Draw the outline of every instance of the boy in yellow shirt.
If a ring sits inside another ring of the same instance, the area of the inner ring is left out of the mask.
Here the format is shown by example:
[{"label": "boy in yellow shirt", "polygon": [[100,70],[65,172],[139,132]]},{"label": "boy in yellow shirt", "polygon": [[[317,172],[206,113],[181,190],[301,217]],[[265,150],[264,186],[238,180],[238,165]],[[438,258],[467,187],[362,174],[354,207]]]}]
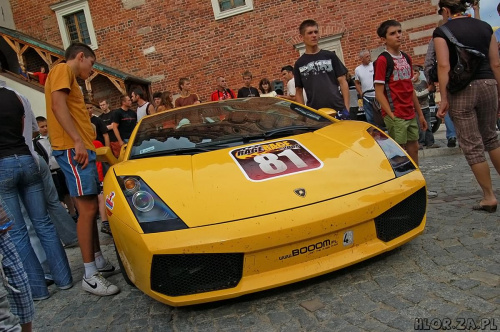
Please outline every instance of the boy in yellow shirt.
[{"label": "boy in yellow shirt", "polygon": [[97,198],[99,185],[96,163],[96,155],[93,140],[95,136],[80,87],[77,82],[76,77],[85,80],[92,74],[92,70],[96,57],[92,49],[87,45],[80,43],[74,43],[68,47],[65,53],[66,63],[57,64],[49,73],[45,86],[45,93],[48,127],[54,156],[63,171],[66,178],[70,195],[76,198],[79,215],[77,226],[77,233],[85,269],[85,273],[82,281],[82,288],[91,293],[102,296],[118,294],[119,288],[104,278],[103,274],[112,273],[116,269],[102,255],[100,247],[97,229],[96,216],[98,209],[98,202]]}]

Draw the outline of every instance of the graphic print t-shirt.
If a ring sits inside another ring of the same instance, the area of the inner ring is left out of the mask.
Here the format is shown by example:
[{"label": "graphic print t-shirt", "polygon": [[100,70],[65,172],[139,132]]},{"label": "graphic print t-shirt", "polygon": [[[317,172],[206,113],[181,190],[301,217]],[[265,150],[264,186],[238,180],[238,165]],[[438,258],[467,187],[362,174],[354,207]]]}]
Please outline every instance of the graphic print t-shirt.
[{"label": "graphic print t-shirt", "polygon": [[259,97],[260,95],[257,89],[253,87],[243,87],[238,90],[237,98],[255,97]]},{"label": "graphic print t-shirt", "polygon": [[297,61],[294,66],[295,87],[303,88],[307,96],[307,106],[317,109],[322,108],[331,108],[338,111],[342,110],[346,107],[342,96],[339,89],[339,85],[337,77],[343,76],[347,73],[347,69],[333,51],[321,50],[315,54],[303,54]]},{"label": "graphic print t-shirt", "polygon": [[[111,125],[112,123],[112,111],[107,112],[109,113],[103,113],[99,116],[106,126]],[[111,129],[112,130],[108,130],[107,132],[109,136],[110,142],[116,142],[117,140],[113,130]]]},{"label": "graphic print t-shirt", "polygon": [[122,140],[129,139],[136,125],[137,121],[137,115],[134,111],[130,109],[126,111],[121,108],[113,111],[113,118],[112,122],[117,123],[118,125],[118,130],[120,134]]},{"label": "graphic print t-shirt", "polygon": [[[406,60],[406,58],[401,54],[398,56],[391,55],[394,62],[394,69],[388,83],[394,107],[393,112],[396,117],[407,120],[412,119],[416,116],[413,101],[413,84],[411,80],[412,74],[412,69],[410,64]],[[381,54],[375,62],[375,71],[374,84],[378,83],[385,84],[385,78],[387,66],[387,59]],[[382,109],[382,115],[385,116],[386,112]],[[387,92],[384,88],[384,93],[387,98]]]},{"label": "graphic print t-shirt", "polygon": [[211,95],[211,100],[214,101],[224,100],[228,99],[232,99],[236,98],[236,95],[233,90],[229,89],[225,89],[224,91],[220,91],[218,90],[214,91]]}]

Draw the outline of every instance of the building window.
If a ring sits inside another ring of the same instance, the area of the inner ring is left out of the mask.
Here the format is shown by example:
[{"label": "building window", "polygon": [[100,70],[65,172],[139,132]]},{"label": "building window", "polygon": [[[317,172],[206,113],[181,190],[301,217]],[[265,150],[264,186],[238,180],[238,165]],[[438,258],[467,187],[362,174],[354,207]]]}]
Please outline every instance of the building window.
[{"label": "building window", "polygon": [[89,45],[91,44],[90,36],[88,30],[87,23],[86,23],[84,11],[83,10],[64,17],[65,24],[67,29],[67,32],[71,42],[80,42]]},{"label": "building window", "polygon": [[87,44],[94,50],[98,47],[89,7],[87,0],[66,0],[50,6],[51,9],[55,11],[61,35],[64,49],[74,42],[81,42]]},{"label": "building window", "polygon": [[212,0],[212,5],[214,12],[215,19],[217,20],[228,17],[243,13],[249,11],[253,11],[253,0]]}]

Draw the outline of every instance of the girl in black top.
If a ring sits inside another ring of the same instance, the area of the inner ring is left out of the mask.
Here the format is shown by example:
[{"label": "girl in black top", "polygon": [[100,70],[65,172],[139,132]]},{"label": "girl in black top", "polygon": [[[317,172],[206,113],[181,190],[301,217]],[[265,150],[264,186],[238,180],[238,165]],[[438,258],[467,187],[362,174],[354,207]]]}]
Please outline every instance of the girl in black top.
[{"label": "girl in black top", "polygon": [[489,153],[490,158],[498,174],[500,174],[500,143],[495,129],[500,91],[500,63],[496,41],[491,26],[484,22],[470,17],[465,12],[472,3],[472,0],[440,0],[439,5],[443,18],[448,21],[443,25],[448,28],[457,40],[464,45],[471,47],[481,52],[486,56],[476,71],[470,84],[462,90],[451,95],[447,89],[450,68],[454,68],[457,61],[457,57],[454,46],[446,36],[441,28],[435,29],[433,36],[438,66],[438,74],[441,99],[438,116],[443,118],[448,111],[455,125],[459,143],[476,179],[483,191],[483,198],[478,204],[473,206],[473,210],[481,210],[495,213],[498,203],[493,190],[489,167],[484,155],[485,151]]}]

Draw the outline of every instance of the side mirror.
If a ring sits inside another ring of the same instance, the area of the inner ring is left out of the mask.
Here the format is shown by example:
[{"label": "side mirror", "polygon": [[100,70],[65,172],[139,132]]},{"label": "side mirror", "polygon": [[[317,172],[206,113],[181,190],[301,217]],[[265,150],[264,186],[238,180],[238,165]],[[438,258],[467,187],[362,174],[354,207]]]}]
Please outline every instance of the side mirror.
[{"label": "side mirror", "polygon": [[126,142],[124,145],[122,145],[118,159],[117,163],[118,162],[121,162],[123,159],[125,155],[126,149],[128,145]]},{"label": "side mirror", "polygon": [[318,109],[318,111],[325,113],[330,116],[333,117],[335,117],[337,115],[337,111],[331,108],[322,108]]},{"label": "side mirror", "polygon": [[111,165],[118,163],[118,161],[113,154],[111,149],[108,147],[101,147],[96,150],[97,161],[100,162],[105,162]]}]

